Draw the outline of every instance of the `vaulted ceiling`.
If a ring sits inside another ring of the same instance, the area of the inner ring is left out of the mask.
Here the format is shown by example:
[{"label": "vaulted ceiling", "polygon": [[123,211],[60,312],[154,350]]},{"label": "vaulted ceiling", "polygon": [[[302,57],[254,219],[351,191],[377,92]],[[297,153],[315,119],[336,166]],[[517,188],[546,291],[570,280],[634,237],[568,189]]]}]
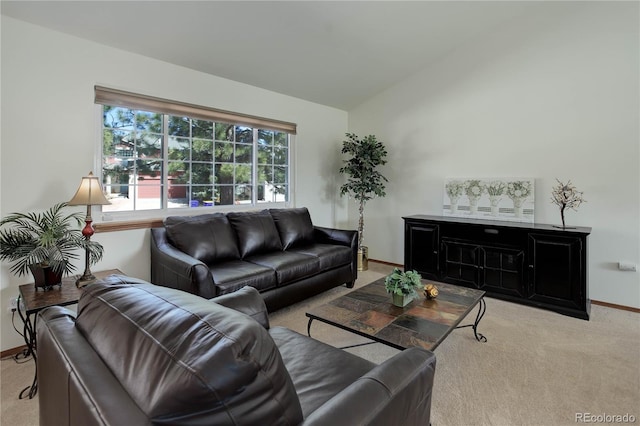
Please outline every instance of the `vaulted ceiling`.
[{"label": "vaulted ceiling", "polygon": [[544,7],[546,2],[460,1],[5,1],[0,4],[4,15],[109,46],[295,97],[345,110],[350,109],[427,66],[455,49],[510,20]]}]

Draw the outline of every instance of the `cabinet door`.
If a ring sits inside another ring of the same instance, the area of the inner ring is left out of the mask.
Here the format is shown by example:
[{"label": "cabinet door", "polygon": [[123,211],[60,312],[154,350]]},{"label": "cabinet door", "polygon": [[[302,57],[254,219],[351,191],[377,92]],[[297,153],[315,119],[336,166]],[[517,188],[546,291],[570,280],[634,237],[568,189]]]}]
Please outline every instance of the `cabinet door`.
[{"label": "cabinet door", "polygon": [[585,267],[582,263],[584,246],[581,238],[569,236],[556,236],[531,233],[529,237],[529,299],[554,305],[583,310],[585,309],[586,298],[583,272]]},{"label": "cabinet door", "polygon": [[525,255],[523,250],[503,248],[499,247],[480,246],[480,289],[490,292],[514,296],[521,298],[526,296],[526,288],[524,276],[524,263]]},{"label": "cabinet door", "polygon": [[405,270],[417,270],[424,278],[437,279],[438,277],[439,254],[438,250],[439,232],[439,225],[421,224],[415,224],[407,223],[405,226]]},{"label": "cabinet door", "polygon": [[443,261],[442,280],[449,283],[475,288],[479,288],[479,248],[477,245],[460,242],[443,238],[442,243]]}]

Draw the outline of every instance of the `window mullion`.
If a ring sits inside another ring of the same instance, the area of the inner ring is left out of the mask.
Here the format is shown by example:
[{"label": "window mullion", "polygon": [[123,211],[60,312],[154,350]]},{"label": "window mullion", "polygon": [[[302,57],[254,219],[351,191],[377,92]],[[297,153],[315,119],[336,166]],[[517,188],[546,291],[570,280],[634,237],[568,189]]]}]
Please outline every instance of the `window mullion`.
[{"label": "window mullion", "polygon": [[169,189],[169,164],[168,160],[169,152],[169,148],[168,127],[169,117],[167,114],[163,114],[163,121],[162,119],[163,127],[162,129],[163,147],[162,153],[163,159],[162,177],[161,182],[162,182],[161,195],[162,200],[161,201],[162,209],[168,209]]},{"label": "window mullion", "polygon": [[188,118],[189,124],[189,130],[188,134],[189,144],[189,174],[188,187],[187,198],[189,206],[193,200],[193,187],[194,165],[193,152],[194,148],[193,139],[193,125],[192,127],[193,122],[191,118]]},{"label": "window mullion", "polygon": [[258,194],[258,184],[257,180],[258,172],[258,128],[253,128],[252,168],[252,181],[251,186],[252,198],[251,202],[252,206],[256,206],[258,204],[257,200]]},{"label": "window mullion", "polygon": [[128,192],[130,197],[133,193],[133,206],[134,210],[138,210],[138,194],[139,196],[138,187],[139,182],[138,177],[138,156],[137,137],[136,124],[134,120],[134,127],[131,136],[133,139],[133,161],[132,172],[129,176],[129,183],[128,181],[129,188]]}]

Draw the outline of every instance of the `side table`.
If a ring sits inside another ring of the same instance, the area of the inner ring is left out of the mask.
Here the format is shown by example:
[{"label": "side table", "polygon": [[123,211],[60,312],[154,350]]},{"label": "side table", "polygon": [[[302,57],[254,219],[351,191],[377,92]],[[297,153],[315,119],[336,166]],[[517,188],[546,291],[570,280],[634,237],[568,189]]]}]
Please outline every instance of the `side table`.
[{"label": "side table", "polygon": [[[21,391],[18,399],[22,399],[28,396],[29,400],[37,394],[37,380],[36,329],[37,313],[45,308],[53,306],[65,306],[77,303],[83,290],[75,286],[75,282],[80,275],[74,275],[63,278],[61,284],[49,290],[36,289],[34,283],[19,285],[19,299],[17,305],[17,311],[24,325],[23,331],[23,335],[27,348],[26,355],[31,355],[34,361],[35,367],[34,378],[32,384]],[[116,269],[95,272],[96,279],[101,279],[113,274],[123,274],[120,270]],[[24,312],[20,309],[22,304]]]}]

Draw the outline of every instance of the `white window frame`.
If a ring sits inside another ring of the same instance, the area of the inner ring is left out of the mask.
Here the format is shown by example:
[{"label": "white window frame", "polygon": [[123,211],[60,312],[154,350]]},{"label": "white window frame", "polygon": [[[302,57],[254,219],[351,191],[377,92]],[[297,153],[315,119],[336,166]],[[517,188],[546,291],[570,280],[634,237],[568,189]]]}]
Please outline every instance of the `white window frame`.
[{"label": "white window frame", "polygon": [[[287,132],[289,136],[287,165],[288,171],[288,200],[284,202],[257,202],[258,188],[257,176],[258,172],[257,162],[258,152],[258,143],[256,135],[258,128],[269,128],[265,126],[251,125],[240,122],[230,123],[231,124],[252,127],[254,131],[252,165],[252,199],[250,204],[202,206],[194,208],[189,207],[179,208],[167,208],[168,200],[167,195],[168,185],[163,185],[162,207],[158,209],[141,210],[97,212],[96,216],[100,216],[103,222],[115,222],[152,219],[176,215],[195,215],[216,212],[260,210],[274,208],[291,207],[295,205],[294,199],[295,189],[295,146],[296,132],[291,133]],[[103,163],[103,104],[95,103],[97,121],[96,130],[97,149],[94,164],[94,170],[99,171],[101,182],[103,181],[102,171]],[[166,177],[168,157],[168,144],[164,143],[163,148],[163,183],[166,183]],[[122,105],[111,105],[138,110],[146,110],[141,107]],[[242,114],[237,115],[241,118],[246,116]],[[166,113],[162,112],[162,114],[177,115]],[[217,122],[229,122],[221,120]],[[199,117],[190,117],[195,119]]]}]

